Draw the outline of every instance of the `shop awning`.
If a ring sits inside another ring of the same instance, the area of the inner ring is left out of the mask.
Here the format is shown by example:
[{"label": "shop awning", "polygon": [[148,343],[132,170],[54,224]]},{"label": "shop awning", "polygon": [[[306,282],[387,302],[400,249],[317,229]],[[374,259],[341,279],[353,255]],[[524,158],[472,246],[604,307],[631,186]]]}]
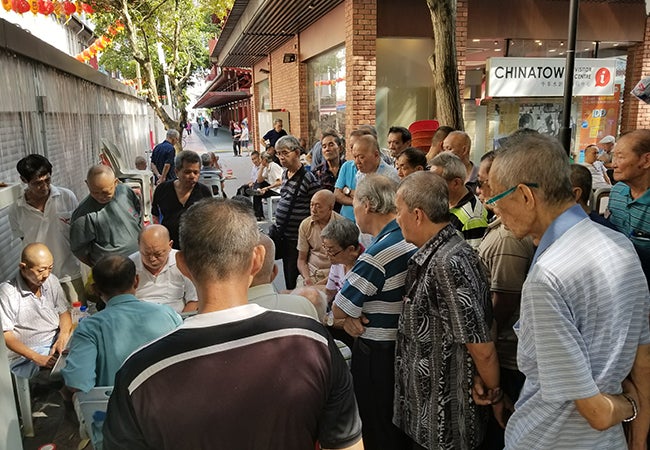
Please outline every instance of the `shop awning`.
[{"label": "shop awning", "polygon": [[193,107],[193,109],[204,108],[211,108],[227,104],[232,102],[249,98],[251,95],[247,89],[243,91],[229,91],[223,92],[219,91],[207,92],[202,95],[197,101]]}]

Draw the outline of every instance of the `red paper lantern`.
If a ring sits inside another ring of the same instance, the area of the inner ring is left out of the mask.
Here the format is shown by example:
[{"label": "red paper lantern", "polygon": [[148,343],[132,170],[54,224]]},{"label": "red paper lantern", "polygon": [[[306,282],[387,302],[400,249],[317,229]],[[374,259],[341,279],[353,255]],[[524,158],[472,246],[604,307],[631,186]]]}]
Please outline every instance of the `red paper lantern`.
[{"label": "red paper lantern", "polygon": [[47,16],[48,15],[52,14],[54,11],[54,5],[52,1],[50,0],[40,0],[38,1],[39,9],[39,13]]},{"label": "red paper lantern", "polygon": [[69,16],[75,13],[76,11],[76,7],[73,2],[68,1],[64,1],[63,4],[63,10],[66,15]]},{"label": "red paper lantern", "polygon": [[30,3],[26,0],[14,0],[14,5],[16,6],[17,4],[16,12],[22,14],[26,13],[30,11],[31,7]]},{"label": "red paper lantern", "polygon": [[85,12],[88,14],[93,14],[94,12],[93,6],[87,3],[81,2],[81,6],[84,12]]}]

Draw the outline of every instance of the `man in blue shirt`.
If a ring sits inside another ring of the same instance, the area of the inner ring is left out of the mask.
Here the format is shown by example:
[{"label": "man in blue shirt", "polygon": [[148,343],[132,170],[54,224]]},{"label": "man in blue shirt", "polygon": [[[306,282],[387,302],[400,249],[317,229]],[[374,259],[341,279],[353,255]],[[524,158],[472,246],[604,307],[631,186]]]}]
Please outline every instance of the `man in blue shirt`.
[{"label": "man in blue shirt", "polygon": [[[151,159],[151,169],[156,178],[156,184],[175,179],[176,177],[176,173],[174,169],[174,159],[176,155],[175,146],[178,142],[180,137],[178,131],[174,129],[168,129],[166,135],[166,140],[155,146],[152,152]],[[208,127],[206,124],[206,130]]]},{"label": "man in blue shirt", "polygon": [[140,347],[176,329],[182,322],[180,316],[167,306],[141,301],[134,296],[138,283],[135,265],[129,258],[119,255],[114,255],[101,258],[94,267],[92,272],[96,290],[107,305],[105,309],[90,317],[83,319],[73,333],[65,367],[61,370],[66,385],[70,390],[87,392],[95,386],[112,386],[117,371],[129,355]]},{"label": "man in blue shirt", "polygon": [[517,353],[518,365],[526,380],[506,429],[505,439],[506,449],[612,449],[627,448],[621,422],[629,422],[632,438],[640,440],[629,448],[644,448],[650,417],[647,401],[650,396],[650,332],[649,328],[650,294],[639,260],[630,241],[621,234],[592,222],[573,198],[569,161],[560,143],[552,137],[541,135],[528,135],[509,140],[503,151],[496,156],[489,174],[489,186],[495,195],[485,202],[492,205],[505,226],[519,239],[528,235],[539,243],[522,289],[520,318],[514,327],[519,339]]}]

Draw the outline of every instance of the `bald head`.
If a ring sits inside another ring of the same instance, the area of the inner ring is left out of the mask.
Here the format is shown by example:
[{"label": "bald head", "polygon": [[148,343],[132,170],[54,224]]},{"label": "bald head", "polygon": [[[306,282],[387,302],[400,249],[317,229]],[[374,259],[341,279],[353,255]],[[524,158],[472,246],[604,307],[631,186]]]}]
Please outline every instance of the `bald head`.
[{"label": "bald head", "polygon": [[115,194],[115,190],[118,182],[113,171],[110,167],[103,165],[96,165],[91,167],[88,171],[86,179],[86,183],[88,187],[90,196],[100,204],[107,204],[112,200]]},{"label": "bald head", "polygon": [[33,243],[26,246],[21,253],[21,261],[19,265],[20,274],[32,292],[36,293],[48,278],[53,268],[53,257],[47,246],[41,243]]},{"label": "bald head", "polygon": [[251,284],[251,287],[263,284],[271,283],[275,277],[277,273],[275,265],[275,247],[274,243],[266,234],[260,233],[260,241],[257,243],[265,248],[265,256],[264,261],[260,270],[254,277]]},{"label": "bald head", "polygon": [[162,225],[155,224],[148,226],[141,231],[139,238],[139,250],[141,259],[143,266],[153,274],[157,274],[167,265],[173,242],[171,241],[167,228]]},{"label": "bald head", "polygon": [[458,156],[466,164],[469,160],[471,145],[471,140],[468,134],[462,131],[451,131],[443,141],[443,149],[446,151],[450,151]]}]

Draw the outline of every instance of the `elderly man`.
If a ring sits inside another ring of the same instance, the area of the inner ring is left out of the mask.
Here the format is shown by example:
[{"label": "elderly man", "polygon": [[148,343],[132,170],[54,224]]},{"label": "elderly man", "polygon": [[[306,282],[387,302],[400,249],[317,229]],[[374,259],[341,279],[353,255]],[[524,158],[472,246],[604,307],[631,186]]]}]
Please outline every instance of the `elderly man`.
[{"label": "elderly man", "polygon": [[[103,430],[104,449],[199,448],[239,449],[259,448],[291,450],[314,448],[316,439],[323,448],[346,449],[361,449],[361,429],[349,371],[332,338],[320,324],[311,318],[269,310],[248,302],[247,293],[249,285],[264,263],[265,247],[259,244],[259,234],[256,221],[249,208],[235,201],[206,199],[194,206],[181,218],[182,251],[177,254],[179,267],[196,284],[199,295],[199,314],[186,320],[179,329],[137,351],[126,361],[117,375]],[[166,391],[174,394],[161,396]]]},{"label": "elderly man", "polygon": [[300,155],[301,147],[298,140],[292,136],[284,136],[277,141],[276,146],[281,163],[286,169],[282,175],[281,198],[277,206],[275,231],[283,238],[284,242],[282,261],[286,288],[290,290],[296,288],[296,281],[299,274],[297,262],[298,258],[298,229],[303,220],[309,216],[312,196],[319,190],[320,186],[313,173],[306,170],[300,161]]},{"label": "elderly man", "polygon": [[113,386],[116,372],[129,355],[143,345],[156,339],[172,331],[182,323],[180,316],[168,307],[140,301],[135,296],[138,280],[134,263],[129,259],[120,255],[114,255],[101,258],[92,269],[95,290],[107,305],[105,309],[79,323],[70,341],[70,347],[65,366],[61,373],[69,390],[87,392],[95,386]]},{"label": "elderly man", "polygon": [[614,177],[618,182],[612,189],[610,193],[608,208],[611,214],[609,220],[619,231],[630,238],[641,260],[646,279],[650,281],[650,130],[638,130],[622,135],[614,150],[614,160],[612,166],[614,170]]},{"label": "elderly man", "polygon": [[407,148],[411,146],[411,134],[408,129],[400,126],[393,126],[389,128],[387,142],[388,147],[390,151],[390,155],[395,161],[401,153]]},{"label": "elderly man", "polygon": [[340,212],[342,216],[353,221],[355,220],[352,204],[355,190],[358,170],[354,160],[353,151],[354,145],[359,137],[371,134],[366,130],[353,130],[350,135],[347,141],[346,156],[346,160],[341,167],[335,185],[334,193],[338,204],[342,205]]},{"label": "elderly man", "polygon": [[[648,321],[650,310],[648,287],[633,247],[625,236],[592,222],[573,198],[569,162],[563,148],[555,139],[542,135],[530,135],[508,142],[504,151],[496,156],[489,174],[489,186],[495,195],[485,203],[492,205],[506,227],[518,238],[529,236],[539,244],[522,290],[520,319],[517,324],[519,369],[527,376],[515,410],[506,427],[506,449],[528,449],[570,448],[574,449],[625,448],[626,443],[621,422],[629,421],[633,438],[642,440],[644,447],[650,418],[650,333]],[[631,377],[623,393],[621,386],[629,373]]]},{"label": "elderly man", "polygon": [[[320,165],[314,165],[312,171],[316,176],[319,181],[322,188],[327,189],[334,192],[335,187],[340,168],[342,163],[341,158],[341,149],[342,143],[340,138],[334,130],[327,131],[322,134],[321,144],[323,161]],[[339,211],[341,206],[339,203],[338,209]]]},{"label": "elderly man", "polygon": [[364,445],[366,449],[400,450],[406,448],[407,438],[392,422],[393,406],[395,340],[400,313],[402,309],[407,263],[416,248],[405,241],[395,219],[395,198],[396,183],[384,176],[370,175],[358,184],[354,199],[356,222],[362,232],[374,236],[372,243],[361,256],[347,275],[343,286],[334,298],[333,309],[335,319],[345,319],[344,328],[349,335],[357,336],[352,353],[352,370],[355,391],[363,424]]},{"label": "elderly man", "polygon": [[139,299],[148,302],[163,304],[168,306],[178,313],[196,311],[198,306],[196,289],[190,280],[179,271],[176,262],[176,255],[178,250],[172,248],[173,243],[170,239],[168,229],[161,225],[150,225],[141,232],[139,239],[139,251],[129,256],[135,264],[139,281],[135,294]]},{"label": "elderly man", "polygon": [[444,150],[443,146],[445,138],[451,133],[454,129],[448,126],[440,126],[433,134],[430,148],[426,156],[428,163],[436,156]]},{"label": "elderly man", "polygon": [[443,141],[443,150],[452,152],[460,158],[466,170],[466,175],[464,179],[465,183],[467,183],[472,191],[475,191],[475,187],[478,174],[478,166],[475,166],[470,159],[471,143],[471,139],[467,133],[463,131],[451,131]]},{"label": "elderly man", "polygon": [[479,245],[487,227],[487,212],[480,200],[465,184],[465,167],[459,157],[449,152],[443,152],[435,157],[431,162],[431,171],[441,176],[447,181],[451,222],[454,227],[463,234],[464,238],[475,250]]},{"label": "elderly man", "polygon": [[305,297],[298,295],[277,293],[272,283],[277,276],[278,270],[274,260],[275,256],[275,246],[272,240],[267,236],[261,233],[259,242],[265,249],[265,255],[263,263],[259,271],[254,277],[248,290],[248,299],[249,303],[254,303],[271,310],[281,311],[304,315],[319,321],[321,320],[313,304]]},{"label": "elderly man", "polygon": [[[212,156],[215,154],[208,153],[204,153],[200,155],[201,161],[201,167],[199,175],[199,182],[208,186],[212,191],[213,196],[217,196],[220,190],[222,198],[227,198],[225,191],[225,181],[221,170],[218,165],[218,161],[216,167],[214,166]],[[219,179],[219,185],[216,190],[213,182]]]},{"label": "elderly man", "polygon": [[358,138],[354,144],[353,149],[353,155],[355,164],[357,168],[356,180],[357,184],[368,174],[375,174],[382,175],[396,182],[399,182],[399,177],[395,168],[387,164],[382,160],[379,145],[376,139],[371,135],[363,135]]},{"label": "elderly man", "polygon": [[325,250],[322,247],[321,231],[331,220],[339,220],[344,217],[333,211],[335,200],[334,193],[324,189],[315,193],[311,200],[310,207],[311,215],[301,222],[298,234],[298,269],[300,273],[299,284],[309,285],[324,284],[327,280],[331,264]]},{"label": "elderly man", "polygon": [[24,378],[31,378],[37,374],[41,368],[51,369],[56,361],[58,354],[62,353],[70,336],[72,326],[69,306],[56,276],[51,274],[53,267],[53,257],[47,247],[40,243],[31,243],[23,249],[18,273],[14,280],[0,284],[0,317],[6,346],[10,350],[9,357],[10,368],[15,375]]},{"label": "elderly man", "polygon": [[86,183],[89,190],[89,194],[72,214],[70,234],[70,243],[73,254],[82,262],[91,267],[100,258],[105,255],[116,254],[127,256],[137,250],[137,241],[142,223],[140,202],[134,192],[127,186],[118,182],[112,169],[104,165],[97,165],[90,168],[87,174]]},{"label": "elderly man", "polygon": [[[399,321],[397,336],[395,374],[395,424],[407,433],[420,448],[437,448],[474,449],[481,443],[487,422],[486,410],[473,402],[471,394],[475,373],[479,373],[488,389],[499,390],[499,368],[496,350],[490,336],[492,313],[488,287],[488,276],[476,253],[459,235],[449,222],[447,188],[444,178],[429,172],[420,172],[410,175],[401,182],[396,196],[397,220],[406,241],[420,247],[409,262],[405,286],[404,306]],[[492,406],[500,417],[503,410],[502,398]]]},{"label": "elderly man", "polygon": [[198,154],[192,151],[185,150],[178,153],[175,159],[175,168],[177,179],[165,182],[159,185],[154,192],[152,204],[152,215],[154,223],[160,223],[168,229],[175,249],[179,249],[178,229],[181,215],[191,206],[200,199],[213,196],[209,187],[199,183],[201,160]]},{"label": "elderly man", "polygon": [[174,129],[169,129],[166,133],[166,139],[162,142],[154,147],[151,157],[151,169],[156,178],[156,184],[160,184],[166,181],[172,180],[176,178],[176,174],[174,168],[176,151],[174,146],[179,142],[180,136],[178,131]]},{"label": "elderly man", "polygon": [[276,144],[279,139],[284,136],[287,136],[288,133],[283,128],[283,119],[276,118],[273,122],[273,128],[266,133],[261,139],[261,143],[263,147],[267,148],[267,146],[276,147]]},{"label": "elderly man", "polygon": [[21,159],[16,166],[22,182],[26,184],[26,188],[9,210],[9,220],[14,237],[22,239],[24,245],[37,242],[43,242],[53,254],[54,262],[53,274],[57,277],[70,303],[80,301],[83,297],[84,289],[78,260],[73,255],[70,248],[70,217],[78,205],[77,198],[71,190],[51,185],[52,166],[48,159],[38,154],[31,154]]},{"label": "elderly man", "polygon": [[604,164],[606,168],[611,168],[613,160],[613,155],[612,151],[616,142],[615,137],[611,135],[604,136],[599,142],[600,149],[603,149],[598,159],[600,161]]}]

